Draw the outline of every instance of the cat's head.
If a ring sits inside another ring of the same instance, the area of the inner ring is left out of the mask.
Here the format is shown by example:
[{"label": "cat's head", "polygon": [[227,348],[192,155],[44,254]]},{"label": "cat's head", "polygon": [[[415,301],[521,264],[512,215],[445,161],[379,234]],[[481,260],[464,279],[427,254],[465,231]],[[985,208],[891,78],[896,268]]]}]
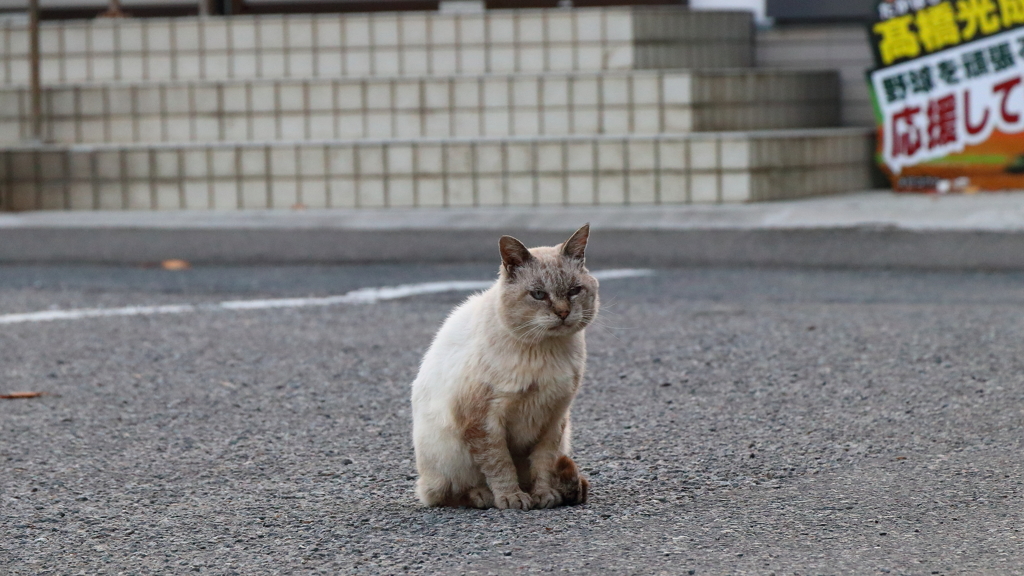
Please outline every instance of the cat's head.
[{"label": "cat's head", "polygon": [[499,284],[501,293],[499,309],[502,322],[519,339],[525,341],[537,341],[552,337],[570,335],[583,329],[596,317],[599,305],[598,282],[585,267],[585,250],[589,235],[589,223],[578,230],[565,242],[557,246],[528,249],[518,240],[510,236],[503,236],[499,243],[502,260]]}]

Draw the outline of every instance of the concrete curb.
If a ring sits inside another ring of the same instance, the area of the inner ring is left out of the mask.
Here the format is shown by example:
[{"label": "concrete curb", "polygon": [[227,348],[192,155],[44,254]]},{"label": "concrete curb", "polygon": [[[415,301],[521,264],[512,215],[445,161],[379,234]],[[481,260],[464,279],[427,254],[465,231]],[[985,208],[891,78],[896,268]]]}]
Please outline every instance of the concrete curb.
[{"label": "concrete curb", "polygon": [[200,264],[427,262],[488,262],[496,259],[498,236],[510,233],[532,246],[562,242],[578,225],[590,220],[594,229],[589,254],[593,266],[678,266],[697,265],[990,270],[1024,270],[1024,193],[942,199],[867,193],[844,197],[737,206],[567,208],[269,212],[165,212],[61,212],[0,215],[0,263],[80,263],[135,264],[179,257]]}]

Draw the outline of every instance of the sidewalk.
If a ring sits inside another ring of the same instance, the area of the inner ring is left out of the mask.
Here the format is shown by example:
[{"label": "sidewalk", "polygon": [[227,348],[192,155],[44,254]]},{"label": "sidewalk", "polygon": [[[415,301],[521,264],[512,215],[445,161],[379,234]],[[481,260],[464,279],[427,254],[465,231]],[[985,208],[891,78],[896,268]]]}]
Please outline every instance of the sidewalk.
[{"label": "sidewalk", "polygon": [[513,234],[529,245],[557,243],[584,222],[591,222],[593,232],[588,257],[594,265],[732,265],[1003,270],[1024,270],[1024,192],[996,193],[963,196],[901,195],[878,191],[813,199],[741,205],[646,206],[624,207],[472,208],[359,210],[42,212],[0,213],[0,263],[80,262],[134,264],[180,257],[196,263],[240,263],[483,262],[497,259],[497,236]]}]

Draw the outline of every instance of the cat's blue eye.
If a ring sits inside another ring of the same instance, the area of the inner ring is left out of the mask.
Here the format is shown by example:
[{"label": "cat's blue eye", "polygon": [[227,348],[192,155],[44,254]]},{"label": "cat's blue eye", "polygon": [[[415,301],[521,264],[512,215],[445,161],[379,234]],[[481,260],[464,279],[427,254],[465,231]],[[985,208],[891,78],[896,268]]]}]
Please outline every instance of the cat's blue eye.
[{"label": "cat's blue eye", "polygon": [[568,296],[571,297],[578,295],[582,290],[582,286],[574,286],[574,287],[570,289],[567,293]]},{"label": "cat's blue eye", "polygon": [[547,296],[547,292],[540,290],[534,290],[529,293],[534,299],[539,300],[544,300]]}]

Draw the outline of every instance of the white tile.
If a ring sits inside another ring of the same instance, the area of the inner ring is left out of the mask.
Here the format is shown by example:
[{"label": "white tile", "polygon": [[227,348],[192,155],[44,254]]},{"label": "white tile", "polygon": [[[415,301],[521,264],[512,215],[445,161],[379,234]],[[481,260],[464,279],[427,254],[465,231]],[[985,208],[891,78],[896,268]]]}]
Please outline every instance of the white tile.
[{"label": "white tile", "polygon": [[619,172],[623,171],[625,166],[624,161],[625,161],[623,147],[621,142],[611,141],[602,141],[597,144],[598,152],[598,168],[603,172],[612,171]]},{"label": "white tile", "polygon": [[687,106],[680,106],[676,107],[665,107],[662,112],[664,120],[663,132],[689,132],[694,129],[692,113],[691,109]]},{"label": "white tile", "polygon": [[576,50],[577,54],[577,69],[582,70],[591,71],[604,69],[604,48],[600,45],[596,45],[582,44],[577,46]]},{"label": "white tile", "polygon": [[368,17],[360,16],[345,16],[343,20],[344,46],[351,48],[354,47],[364,48],[369,47],[371,43],[370,32],[370,22]]},{"label": "white tile", "polygon": [[454,136],[459,137],[476,137],[481,135],[481,116],[478,112],[469,110],[458,110],[454,116]]},{"label": "white tile", "polygon": [[617,44],[608,47],[604,63],[604,68],[610,70],[624,70],[631,69],[634,64],[634,50],[632,44]]},{"label": "white tile", "polygon": [[428,29],[427,16],[423,14],[413,13],[399,13],[401,32],[401,37],[403,45],[408,46],[427,46],[427,31]]},{"label": "white tile", "polygon": [[524,77],[518,77],[513,80],[512,87],[512,105],[514,109],[520,109],[526,107],[537,107],[539,103],[539,86],[536,78]]},{"label": "white tile", "polygon": [[316,24],[316,43],[321,49],[326,48],[337,48],[343,46],[342,37],[342,24],[341,20],[333,17],[318,17]]},{"label": "white tile", "polygon": [[[162,81],[172,79],[172,62],[170,56],[155,55],[151,54],[145,66],[145,78],[149,80]],[[98,63],[98,59],[94,59],[94,67]]]},{"label": "white tile", "polygon": [[285,35],[284,22],[276,18],[272,19],[262,19],[258,20],[258,36],[259,48],[262,50],[279,50],[285,48]]},{"label": "white tile", "polygon": [[314,59],[311,52],[304,50],[293,50],[287,54],[286,58],[287,62],[288,76],[298,78],[306,78],[314,76]]},{"label": "white tile", "polygon": [[105,180],[112,181],[121,179],[121,167],[120,154],[115,151],[102,151],[97,153],[96,159],[97,165],[97,175],[100,180]]},{"label": "white tile", "polygon": [[244,50],[249,51],[257,49],[255,21],[250,18],[237,18],[230,19],[230,28],[231,48],[234,50]]},{"label": "white tile", "polygon": [[[108,20],[98,19],[91,24],[90,28],[90,37],[91,51],[94,53],[111,54],[119,50],[118,43],[119,23],[112,20]],[[65,48],[66,52],[71,52],[66,43]]]},{"label": "white tile", "polygon": [[411,174],[414,172],[413,157],[413,149],[412,145],[396,145],[389,145],[386,149],[387,169],[387,173],[392,174]]},{"label": "white tile", "polygon": [[487,43],[485,13],[479,14],[466,14],[460,15],[458,20],[459,40],[462,46],[482,46]]},{"label": "white tile", "polygon": [[655,172],[643,172],[641,173],[631,172],[629,176],[628,188],[629,204],[653,204],[656,202],[657,182]]},{"label": "white tile", "polygon": [[329,81],[314,81],[307,84],[309,103],[309,109],[313,111],[334,111],[334,101],[333,84]]},{"label": "white tile", "polygon": [[689,74],[677,73],[666,73],[662,80],[662,99],[665,104],[690,104],[692,101],[692,76]]},{"label": "white tile", "polygon": [[499,177],[488,177],[484,176],[477,178],[477,201],[479,206],[500,206],[504,204],[503,178]]},{"label": "white tile", "polygon": [[487,71],[487,55],[484,48],[476,48],[468,47],[462,49],[459,54],[460,61],[459,66],[460,72],[465,74],[470,73],[482,73]]},{"label": "white tile", "polygon": [[426,136],[422,133],[421,120],[419,112],[399,112],[394,115],[394,136],[397,138],[417,138]]},{"label": "white tile", "polygon": [[371,138],[376,138],[385,139],[394,137],[393,128],[393,116],[387,111],[371,112],[367,114],[365,126],[367,131],[364,137]]},{"label": "white tile", "polygon": [[564,204],[564,182],[562,176],[555,176],[539,175],[537,178],[537,200],[539,205],[560,205]]},{"label": "white tile", "polygon": [[[116,79],[116,70],[113,57],[95,56],[92,59],[92,72],[90,80],[95,81],[106,81]],[[162,78],[169,78],[172,76],[168,68],[168,74]]]},{"label": "white tile", "polygon": [[[227,21],[211,19],[202,21],[203,48],[207,51],[216,50],[226,50],[228,47],[228,28]],[[122,31],[122,48],[124,48],[124,37]]]},{"label": "white tile", "polygon": [[384,207],[387,205],[385,199],[385,187],[383,178],[368,178],[362,177],[356,181],[358,192],[359,207],[374,208]]},{"label": "white tile", "polygon": [[400,81],[395,81],[394,88],[394,98],[395,96],[394,108],[401,110],[416,110],[421,106],[420,97],[420,84],[416,81]]},{"label": "white tile", "polygon": [[430,30],[430,42],[434,47],[447,46],[455,46],[457,37],[456,17],[444,15],[435,15],[429,18]]},{"label": "white tile", "polygon": [[277,78],[285,76],[285,56],[283,52],[264,52],[260,55],[259,62],[259,70],[258,75],[262,78]]},{"label": "white tile", "polygon": [[390,82],[383,80],[374,80],[366,83],[366,92],[367,108],[375,110],[388,110],[392,108],[392,94]]},{"label": "white tile", "polygon": [[605,109],[601,114],[603,133],[612,134],[625,134],[630,132],[629,111],[626,107]]},{"label": "white tile", "polygon": [[275,178],[269,181],[270,199],[271,207],[276,208],[290,208],[296,206],[300,203],[298,187],[298,181],[293,178]]},{"label": "white tile", "polygon": [[384,165],[384,148],[377,146],[361,146],[355,149],[355,157],[359,172],[359,176],[380,176],[385,174]]},{"label": "white tile", "polygon": [[548,11],[546,14],[547,38],[548,42],[555,43],[564,43],[568,44],[574,42],[574,25],[575,17],[572,11]]},{"label": "white tile", "polygon": [[257,177],[264,176],[266,172],[265,154],[263,148],[240,148],[238,152],[240,156],[240,166],[241,172],[238,174],[245,177]]},{"label": "white tile", "polygon": [[185,203],[184,208],[189,209],[205,209],[209,208],[210,199],[209,196],[209,184],[204,181],[186,181],[184,184],[184,196]]},{"label": "white tile", "polygon": [[702,172],[700,173],[695,172],[690,174],[690,198],[691,202],[705,204],[718,202],[718,177],[713,173]]},{"label": "white tile", "polygon": [[201,67],[200,56],[196,54],[178,54],[176,62],[177,67],[175,75],[177,79],[188,80],[197,79],[201,78]]},{"label": "white tile", "polygon": [[430,55],[430,60],[431,72],[434,74],[453,74],[459,72],[458,65],[457,54],[454,49],[440,48],[435,48]]},{"label": "white tile", "polygon": [[459,174],[468,175],[473,173],[473,151],[470,145],[462,144],[448,144],[445,149],[445,167],[449,175]]},{"label": "white tile", "polygon": [[275,146],[270,149],[270,172],[273,178],[291,177],[297,174],[296,155],[293,147]]},{"label": "white tile", "polygon": [[600,132],[601,126],[601,115],[596,107],[575,107],[571,113],[572,132],[575,134],[595,134]]},{"label": "white tile", "polygon": [[496,73],[516,71],[516,52],[514,48],[507,48],[495,46],[491,46],[488,52],[488,64],[490,71]]},{"label": "white tile", "polygon": [[621,175],[602,175],[597,177],[597,203],[607,205],[622,205],[626,203],[626,185]]},{"label": "white tile", "polygon": [[8,42],[11,56],[26,56],[29,52],[29,36],[26,28],[21,27],[8,30]]},{"label": "white tile", "polygon": [[595,169],[594,162],[594,150],[591,142],[571,142],[567,144],[567,164],[566,169],[570,172],[590,172]]},{"label": "white tile", "polygon": [[516,108],[512,110],[512,129],[513,135],[522,136],[534,136],[540,134],[540,120],[539,115],[536,110]]},{"label": "white tile", "polygon": [[333,78],[343,76],[344,62],[341,53],[333,51],[327,52],[320,50],[317,57],[317,66],[318,76],[322,78]]},{"label": "white tile", "polygon": [[[64,70],[64,80],[71,82],[79,82],[89,80],[89,63],[87,57],[69,56],[63,60]],[[55,60],[49,60],[55,65],[49,65],[48,61],[44,60],[42,66],[49,69],[41,69],[41,77],[45,77],[49,74],[59,74],[59,70],[56,65],[59,61]]]},{"label": "white tile", "polygon": [[166,125],[167,130],[166,141],[173,142],[184,142],[192,140],[192,127],[191,116],[186,115],[168,117]]},{"label": "white tile", "polygon": [[577,77],[572,79],[573,84],[572,93],[572,102],[575,107],[594,106],[598,105],[600,93],[599,82],[597,76],[589,76],[585,77]]},{"label": "white tile", "polygon": [[155,208],[152,203],[152,198],[150,186],[148,183],[134,182],[128,185],[128,198],[127,209],[143,209],[147,210]]},{"label": "white tile", "polygon": [[41,26],[39,32],[39,46],[40,54],[45,55],[61,55],[61,29],[56,27]]},{"label": "white tile", "polygon": [[475,159],[476,173],[481,174],[501,175],[503,169],[503,157],[501,145],[496,143],[480,143],[475,148]]},{"label": "white tile", "polygon": [[511,176],[506,179],[508,189],[507,193],[508,205],[517,206],[530,206],[534,205],[534,178],[531,176]]},{"label": "white tile", "polygon": [[[255,83],[249,86],[249,98],[251,102],[251,111],[256,112],[274,112],[278,107],[274,84],[264,83]],[[227,110],[240,110],[242,105],[246,100],[246,85],[242,84],[224,86],[224,98]]]},{"label": "white tile", "polygon": [[437,207],[444,206],[444,182],[438,178],[423,178],[421,177],[416,180],[418,199],[418,206],[423,207]]},{"label": "white tile", "polygon": [[333,177],[328,182],[328,188],[330,196],[330,202],[329,207],[336,208],[352,208],[356,207],[356,181],[350,178]]},{"label": "white tile", "polygon": [[470,79],[457,79],[453,81],[454,104],[456,108],[476,108],[480,106],[480,86],[476,78]]},{"label": "white tile", "polygon": [[338,137],[342,139],[356,139],[365,137],[363,126],[363,117],[361,113],[340,113],[338,116],[337,124]]},{"label": "white tile", "polygon": [[576,36],[577,41],[582,42],[599,42],[603,40],[602,33],[603,26],[602,17],[602,11],[594,10],[586,11],[574,11],[575,20]]},{"label": "white tile", "polygon": [[557,45],[551,46],[548,50],[548,57],[547,70],[554,71],[570,71],[576,69],[574,49],[572,45]]},{"label": "white tile", "polygon": [[565,168],[563,164],[563,150],[564,144],[561,142],[541,142],[536,145],[537,155],[537,168],[539,172],[551,172],[558,173],[562,172]]},{"label": "white tile", "polygon": [[393,207],[415,207],[415,186],[413,177],[391,177],[387,183],[387,188],[388,206]]},{"label": "white tile", "polygon": [[159,150],[155,153],[156,167],[156,178],[165,179],[175,179],[179,177],[179,164],[178,151],[174,150]]},{"label": "white tile", "polygon": [[184,151],[184,161],[185,177],[193,179],[206,179],[209,173],[207,163],[207,154],[205,149],[188,149]]},{"label": "white tile", "polygon": [[519,12],[517,20],[518,40],[519,44],[540,44],[544,42],[544,21],[543,12]]},{"label": "white tile", "polygon": [[303,17],[291,16],[286,19],[287,45],[291,50],[312,48],[315,36],[313,32],[313,22],[311,18],[307,17]]},{"label": "white tile", "polygon": [[542,85],[542,100],[545,107],[566,107],[569,103],[569,80],[564,77],[548,76],[544,78]]},{"label": "white tile", "polygon": [[721,164],[724,169],[746,169],[750,167],[750,142],[746,140],[723,140],[721,144],[721,151],[722,157]]},{"label": "white tile", "polygon": [[746,172],[738,172],[736,173],[724,173],[722,176],[722,201],[728,203],[736,203],[745,202],[751,200],[751,180],[750,173]]},{"label": "white tile", "polygon": [[507,110],[488,110],[484,112],[483,120],[484,122],[484,135],[489,137],[498,136],[505,136],[509,135],[509,114]]},{"label": "white tile", "polygon": [[572,133],[570,126],[570,116],[567,108],[557,108],[555,109],[546,109],[543,111],[542,124],[542,133],[546,135],[566,135]]},{"label": "white tile", "polygon": [[443,173],[444,163],[444,154],[441,146],[434,144],[425,144],[417,146],[415,153],[417,170],[418,174],[433,175],[439,175]]},{"label": "white tile", "polygon": [[327,195],[328,185],[326,180],[321,178],[316,178],[312,179],[305,179],[300,182],[300,191],[302,203],[309,208],[324,208],[328,207]]},{"label": "white tile", "polygon": [[717,153],[717,143],[712,140],[696,140],[690,142],[690,158],[691,168],[695,170],[712,170],[719,167]]},{"label": "white tile", "polygon": [[683,204],[687,203],[688,192],[687,185],[688,179],[686,175],[676,172],[667,172],[663,170],[659,174],[659,184],[660,200],[662,204]]},{"label": "white tile", "polygon": [[345,52],[344,58],[346,74],[351,76],[364,75],[369,75],[371,71],[370,60],[370,55],[368,51],[361,49],[352,49]]},{"label": "white tile", "polygon": [[631,141],[627,144],[627,149],[629,161],[629,167],[631,171],[640,170],[653,170],[656,166],[656,153],[654,141],[635,140]]},{"label": "white tile", "polygon": [[627,10],[607,10],[605,28],[607,34],[606,39],[609,41],[629,41],[633,40],[633,20],[631,11]]},{"label": "white tile", "polygon": [[388,75],[392,76],[400,74],[400,55],[398,49],[379,48],[374,51],[372,56],[373,60],[372,68],[375,75]]},{"label": "white tile", "polygon": [[282,114],[280,118],[280,138],[284,140],[302,140],[307,138],[306,129],[306,122],[307,118],[303,115],[299,114]]},{"label": "white tile", "polygon": [[299,112],[305,110],[305,96],[302,84],[292,83],[282,83],[278,85],[278,106],[281,111]]},{"label": "white tile", "polygon": [[635,74],[631,76],[632,80],[632,102],[636,105],[657,105],[661,97],[661,93],[658,76],[651,74]]},{"label": "white tile", "polygon": [[268,199],[268,184],[266,180],[244,180],[241,184],[242,205],[241,208],[252,209],[267,208],[269,204]]},{"label": "white tile", "polygon": [[462,177],[450,176],[447,181],[447,187],[448,189],[447,202],[449,206],[471,206],[475,205],[475,186],[472,178],[468,177]]},{"label": "white tile", "polygon": [[487,22],[489,42],[493,45],[502,45],[500,44],[512,45],[515,41],[515,30],[514,13],[510,12],[497,12],[489,11],[485,13]]},{"label": "white tile", "polygon": [[[89,31],[87,28],[78,26],[70,26],[65,28],[64,33],[64,54],[85,54],[89,49],[89,44],[88,39]],[[53,40],[46,38],[47,47],[43,49],[41,37],[41,49],[42,53],[60,53],[59,42],[56,46],[52,45]],[[45,32],[42,36],[48,36]],[[56,35],[51,32],[50,35]]]},{"label": "white tile", "polygon": [[325,154],[324,149],[320,146],[310,145],[299,148],[299,160],[300,174],[307,177],[322,177],[325,173]]},{"label": "white tile", "polygon": [[327,157],[329,173],[333,176],[338,176],[349,177],[356,174],[355,165],[354,149],[350,146],[329,146],[327,149]]},{"label": "white tile", "polygon": [[401,53],[401,70],[403,74],[412,75],[419,75],[426,74],[429,69],[429,62],[427,50],[423,48],[410,48],[406,47]]},{"label": "white tile", "polygon": [[519,53],[519,57],[517,70],[523,72],[543,72],[547,70],[545,59],[545,54],[542,48],[532,46],[520,48]]},{"label": "white tile", "polygon": [[[185,19],[175,20],[174,33],[175,46],[178,51],[189,51],[198,50],[200,46],[200,30],[198,21],[189,21]],[[94,45],[96,39],[94,34]]]},{"label": "white tile", "polygon": [[235,180],[218,180],[214,182],[213,188],[212,207],[215,209],[236,209],[240,207],[238,204],[238,188]]},{"label": "white tile", "polygon": [[589,174],[573,174],[567,177],[567,203],[570,205],[594,205],[595,185],[594,177]]},{"label": "white tile", "polygon": [[60,75],[61,69],[60,65],[61,63],[60,59],[56,57],[48,58],[41,58],[40,69],[40,74],[42,82],[49,83],[59,83],[61,80]]},{"label": "white tile", "polygon": [[374,45],[378,47],[397,47],[400,43],[400,39],[398,22],[398,18],[393,16],[376,15],[371,19],[372,35],[372,40]]},{"label": "white tile", "polygon": [[633,114],[632,132],[638,134],[656,134],[661,132],[661,115],[658,106],[649,106],[647,107],[633,107]]},{"label": "white tile", "polygon": [[235,151],[232,149],[214,149],[211,154],[212,156],[212,175],[219,178],[234,177],[236,172],[235,163]]},{"label": "white tile", "polygon": [[148,22],[145,28],[145,34],[144,38],[146,49],[150,52],[166,53],[171,51],[172,42],[170,26],[168,21],[163,21],[156,20]]},{"label": "white tile", "polygon": [[629,103],[629,98],[630,94],[628,77],[617,75],[610,75],[602,77],[601,90],[602,100],[605,106],[625,105]]},{"label": "white tile", "polygon": [[201,61],[204,71],[204,78],[211,79],[219,79],[228,78],[230,69],[228,56],[226,54],[206,53]]}]

